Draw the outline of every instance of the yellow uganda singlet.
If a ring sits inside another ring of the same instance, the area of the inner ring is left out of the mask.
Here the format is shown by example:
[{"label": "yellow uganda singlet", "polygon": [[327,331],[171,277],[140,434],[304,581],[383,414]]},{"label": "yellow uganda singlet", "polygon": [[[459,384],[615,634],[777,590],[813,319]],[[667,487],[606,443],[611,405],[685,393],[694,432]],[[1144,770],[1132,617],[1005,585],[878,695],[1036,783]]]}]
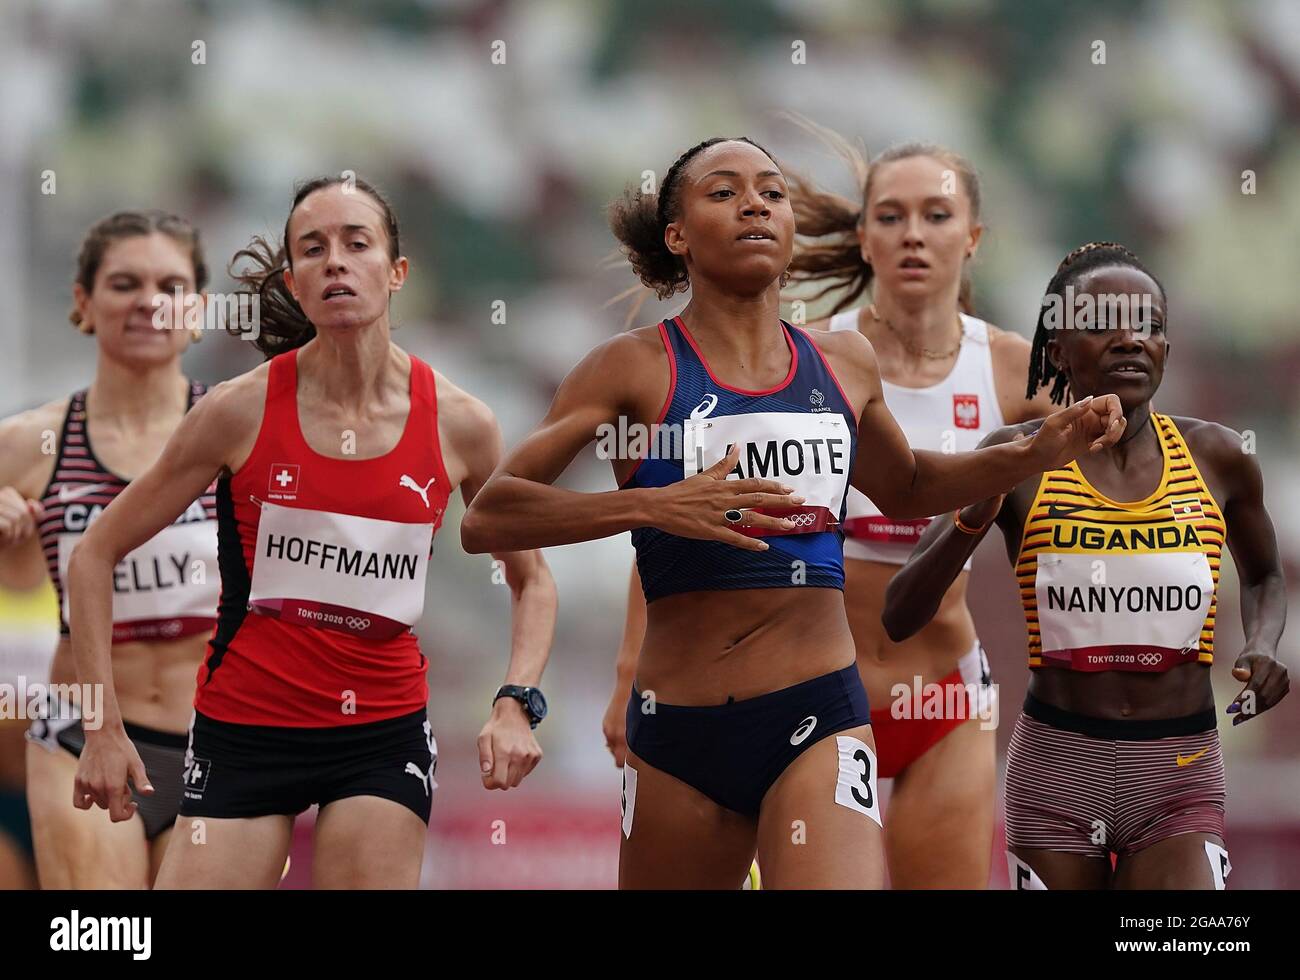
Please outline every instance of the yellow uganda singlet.
[{"label": "yellow uganda singlet", "polygon": [[1227,530],[1223,517],[1176,425],[1167,415],[1151,414],[1164,459],[1162,478],[1153,494],[1132,503],[1112,501],[1089,484],[1075,461],[1042,475],[1024,527],[1016,571],[1027,623],[1029,667],[1053,666],[1082,671],[1163,671],[1190,661],[1211,664],[1221,552]]}]

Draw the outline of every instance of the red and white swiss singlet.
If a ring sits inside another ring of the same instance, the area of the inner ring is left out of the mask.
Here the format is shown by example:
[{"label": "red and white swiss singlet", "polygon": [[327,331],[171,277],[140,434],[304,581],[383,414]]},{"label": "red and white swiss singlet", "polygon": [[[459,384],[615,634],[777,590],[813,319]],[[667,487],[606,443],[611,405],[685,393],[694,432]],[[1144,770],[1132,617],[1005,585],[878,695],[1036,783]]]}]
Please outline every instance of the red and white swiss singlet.
[{"label": "red and white swiss singlet", "polygon": [[431,541],[444,515],[450,489],[438,438],[435,376],[429,366],[411,355],[409,416],[397,445],[384,456],[368,459],[333,458],[313,451],[302,435],[297,406],[297,350],[270,361],[264,417],[253,451],[239,471],[219,481],[217,495],[223,590],[218,625],[199,675],[195,706],[204,715],[224,722],[295,727],[330,727],[382,720],[420,710],[427,704],[426,662],[412,628],[422,614]]}]

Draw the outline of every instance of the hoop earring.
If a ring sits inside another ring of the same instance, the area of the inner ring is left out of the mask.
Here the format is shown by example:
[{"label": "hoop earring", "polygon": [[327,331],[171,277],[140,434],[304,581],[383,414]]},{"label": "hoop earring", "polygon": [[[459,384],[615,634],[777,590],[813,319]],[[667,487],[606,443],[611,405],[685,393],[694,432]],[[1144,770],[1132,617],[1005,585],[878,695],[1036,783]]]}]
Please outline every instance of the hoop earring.
[{"label": "hoop earring", "polygon": [[779,282],[780,288],[783,288],[788,284],[791,279],[791,274],[788,269],[782,273]]}]

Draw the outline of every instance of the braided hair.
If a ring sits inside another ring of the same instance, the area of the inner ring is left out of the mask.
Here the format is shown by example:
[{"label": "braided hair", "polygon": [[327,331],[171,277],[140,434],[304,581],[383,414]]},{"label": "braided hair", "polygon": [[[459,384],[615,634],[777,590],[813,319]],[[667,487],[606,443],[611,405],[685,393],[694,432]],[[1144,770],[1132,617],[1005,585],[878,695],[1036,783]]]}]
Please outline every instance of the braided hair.
[{"label": "braided hair", "polygon": [[1085,274],[1103,267],[1128,267],[1144,273],[1154,281],[1164,298],[1165,289],[1153,272],[1127,247],[1115,242],[1089,242],[1068,253],[1059,265],[1046,290],[1034,333],[1030,358],[1026,398],[1033,399],[1041,387],[1051,384],[1051,400],[1053,404],[1064,404],[1069,386],[1069,377],[1052,363],[1047,351],[1050,335],[1047,324],[1048,308],[1048,297],[1056,296],[1064,300],[1066,287],[1077,284]]},{"label": "braided hair", "polygon": [[747,137],[714,137],[701,142],[682,153],[667,171],[657,193],[644,193],[634,185],[629,185],[622,196],[608,206],[607,213],[610,226],[640,281],[661,300],[686,289],[690,283],[685,262],[669,250],[664,239],[666,226],[680,217],[680,178],[685,166],[702,151],[716,144],[726,142],[743,142],[752,145],[771,158],[767,150]]}]

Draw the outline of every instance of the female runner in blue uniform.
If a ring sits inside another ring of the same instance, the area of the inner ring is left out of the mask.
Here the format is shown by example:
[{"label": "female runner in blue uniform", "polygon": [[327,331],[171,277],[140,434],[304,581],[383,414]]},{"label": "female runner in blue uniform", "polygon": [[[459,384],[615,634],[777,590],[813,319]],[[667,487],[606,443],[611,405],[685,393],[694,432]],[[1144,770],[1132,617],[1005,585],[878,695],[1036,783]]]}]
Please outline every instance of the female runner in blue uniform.
[{"label": "female runner in blue uniform", "polygon": [[[710,139],[688,150],[669,168],[657,197],[631,193],[611,209],[612,224],[642,282],[665,297],[689,287],[692,299],[679,316],[620,335],[597,348],[564,380],[544,421],[507,458],[471,505],[462,524],[462,542],[470,552],[567,544],[632,530],[649,617],[629,713],[620,887],[736,888],[757,850],[767,886],[879,888],[883,865],[869,712],[844,607],[841,537],[836,530],[850,483],[894,515],[924,517],[988,495],[1117,438],[1123,427],[1116,400],[1105,396],[1054,414],[1033,440],[967,454],[914,453],[886,408],[870,343],[854,330],[813,336],[778,319],[780,282],[793,254],[794,222],[785,179],[767,152],[746,139]],[[648,459],[631,450],[612,453],[619,491],[591,494],[551,486],[582,447],[615,428],[638,433],[660,424]]]}]

